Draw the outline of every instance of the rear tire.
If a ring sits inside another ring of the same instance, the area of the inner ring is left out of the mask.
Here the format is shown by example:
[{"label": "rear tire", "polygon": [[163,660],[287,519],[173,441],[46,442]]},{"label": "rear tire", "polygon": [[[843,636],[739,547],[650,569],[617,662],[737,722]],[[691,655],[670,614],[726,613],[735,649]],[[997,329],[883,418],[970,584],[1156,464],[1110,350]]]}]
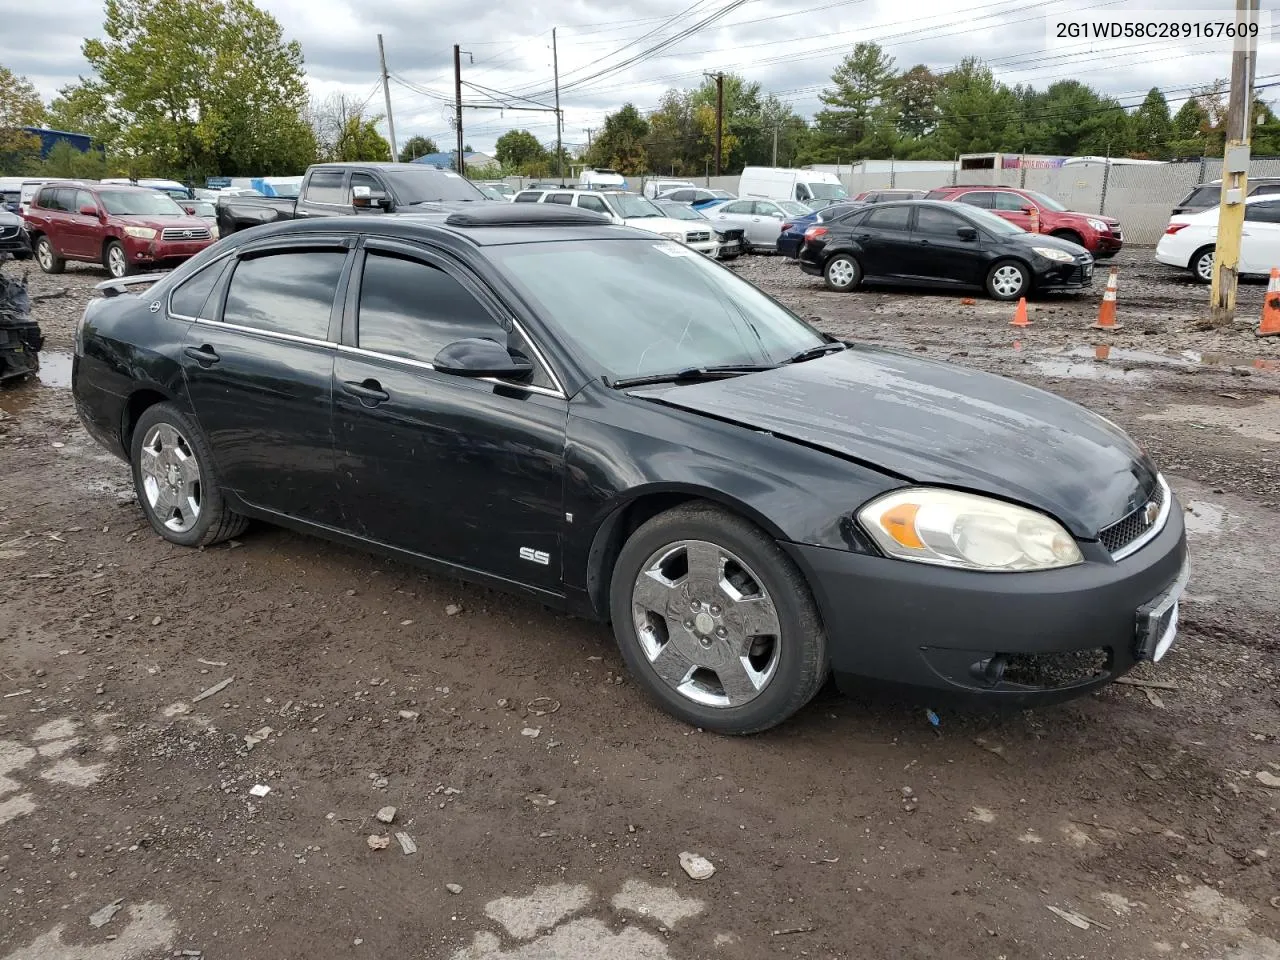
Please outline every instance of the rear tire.
[{"label": "rear tire", "polygon": [[987,276],[985,285],[988,295],[993,299],[1001,301],[1014,301],[1026,295],[1031,286],[1031,270],[1023,263],[1013,260],[1002,260],[993,265]]},{"label": "rear tire", "polygon": [[1215,246],[1206,246],[1196,251],[1191,257],[1188,265],[1195,280],[1201,284],[1211,284],[1215,257]]},{"label": "rear tire", "polygon": [[800,571],[772,538],[743,518],[709,503],[688,503],[658,515],[636,530],[623,546],[612,575],[610,601],[614,634],[632,675],[665,710],[689,724],[727,734],[741,735],[764,731],[786,720],[810,701],[825,681],[828,670],[826,635],[808,585]]},{"label": "rear tire", "polygon": [[851,254],[841,253],[832,256],[824,265],[823,270],[824,282],[828,289],[838,292],[849,292],[857,288],[862,278],[862,271],[858,262]]},{"label": "rear tire", "polygon": [[47,274],[60,274],[64,271],[66,261],[55,253],[51,243],[46,235],[42,235],[37,239],[34,253],[38,264],[43,272]]},{"label": "rear tire", "polygon": [[231,510],[225,501],[210,449],[197,426],[173,404],[165,402],[148,407],[138,419],[132,434],[130,461],[138,501],[153,529],[163,538],[178,545],[196,547],[211,545],[238,535],[247,527],[247,519]]}]

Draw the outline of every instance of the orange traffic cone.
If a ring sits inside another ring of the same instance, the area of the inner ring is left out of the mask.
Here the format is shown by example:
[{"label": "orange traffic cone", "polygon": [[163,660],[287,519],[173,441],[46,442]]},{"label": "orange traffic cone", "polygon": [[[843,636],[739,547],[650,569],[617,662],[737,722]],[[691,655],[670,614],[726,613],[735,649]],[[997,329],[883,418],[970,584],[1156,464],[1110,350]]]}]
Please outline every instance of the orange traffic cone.
[{"label": "orange traffic cone", "polygon": [[1025,327],[1031,325],[1028,317],[1026,299],[1023,297],[1019,299],[1015,314],[1010,324],[1017,327]]},{"label": "orange traffic cone", "polygon": [[1258,336],[1280,335],[1280,268],[1272,267],[1270,274],[1270,278],[1267,290],[1264,296],[1263,307],[1260,324],[1257,332]]},{"label": "orange traffic cone", "polygon": [[1118,268],[1113,266],[1110,270],[1107,285],[1100,308],[1097,320],[1092,329],[1108,330],[1119,329],[1122,325],[1116,321],[1116,296],[1118,276]]}]

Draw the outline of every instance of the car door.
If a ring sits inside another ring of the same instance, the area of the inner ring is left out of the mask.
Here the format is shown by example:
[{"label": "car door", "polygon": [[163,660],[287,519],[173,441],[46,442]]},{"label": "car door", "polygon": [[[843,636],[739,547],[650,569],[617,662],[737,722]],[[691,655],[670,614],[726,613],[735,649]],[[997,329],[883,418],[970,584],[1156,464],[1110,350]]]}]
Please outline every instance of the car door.
[{"label": "car door", "polygon": [[621,219],[615,216],[601,197],[589,194],[577,194],[574,199],[574,205],[581,209],[600,214],[621,223]]},{"label": "car door", "polygon": [[223,483],[248,504],[290,517],[334,527],[339,517],[333,462],[332,427],[332,377],[341,310],[338,295],[354,258],[353,243],[339,236],[309,236],[289,242],[246,246],[228,260],[215,302],[208,302],[203,315],[190,316],[183,359],[189,400],[210,447]]},{"label": "car door", "polygon": [[983,281],[983,235],[967,219],[945,208],[933,206],[917,206],[911,231],[911,249],[908,268],[914,277],[925,280],[976,285]]},{"label": "car door", "polygon": [[295,217],[300,218],[311,218],[340,216],[352,213],[353,209],[346,201],[349,191],[347,184],[347,172],[343,169],[319,169],[312,172],[304,183],[299,199],[295,205]]},{"label": "car door", "polygon": [[1003,218],[1029,232],[1032,227],[1032,216],[1027,211],[1031,209],[1035,209],[1035,205],[1028,199],[1018,194],[1008,191],[993,191],[993,211]]},{"label": "car door", "polygon": [[753,238],[751,230],[753,223],[753,200],[736,200],[713,208],[709,216],[718,223],[727,226],[743,229],[747,242],[752,245],[759,245]]},{"label": "car door", "polygon": [[911,206],[899,204],[875,204],[851,229],[851,236],[860,249],[859,261],[865,276],[888,278],[903,278],[911,275],[913,250],[910,230]]},{"label": "car door", "polygon": [[772,248],[776,245],[786,213],[778,204],[767,200],[758,200],[753,202],[751,224],[747,231],[752,245]]},{"label": "car door", "polygon": [[[334,420],[337,475],[344,511],[342,527],[363,538],[544,590],[560,591],[565,437],[568,401],[508,312],[475,276],[426,246],[371,238],[361,250],[362,266],[348,295],[342,347],[335,366]],[[435,370],[431,363],[442,347],[472,336],[492,339],[529,357],[535,364],[535,378],[522,383],[464,377]]]},{"label": "car door", "polygon": [[104,231],[99,215],[84,215],[80,211],[88,206],[100,211],[99,203],[89,191],[77,188],[71,195],[70,209],[67,210],[61,223],[62,241],[66,254],[72,257],[90,259],[100,256],[102,252]]},{"label": "car door", "polygon": [[75,189],[71,188],[50,186],[42,189],[37,198],[39,221],[39,228],[48,238],[54,252],[60,256],[69,256],[68,241],[69,237],[67,229],[71,204],[74,199]]},{"label": "car door", "polygon": [[1249,203],[1246,208],[1239,265],[1241,273],[1267,275],[1272,267],[1280,264],[1280,198],[1273,200]]}]

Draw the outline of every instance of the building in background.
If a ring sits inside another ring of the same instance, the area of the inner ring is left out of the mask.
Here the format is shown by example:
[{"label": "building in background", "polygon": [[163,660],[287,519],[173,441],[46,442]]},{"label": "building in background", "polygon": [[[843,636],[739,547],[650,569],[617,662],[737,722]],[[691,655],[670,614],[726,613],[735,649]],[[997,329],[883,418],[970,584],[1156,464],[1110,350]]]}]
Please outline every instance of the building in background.
[{"label": "building in background", "polygon": [[41,159],[46,159],[54,146],[60,142],[65,142],[80,153],[87,153],[93,146],[92,138],[88,134],[83,134],[37,127],[22,127],[23,131],[40,139],[41,144],[40,151]]}]

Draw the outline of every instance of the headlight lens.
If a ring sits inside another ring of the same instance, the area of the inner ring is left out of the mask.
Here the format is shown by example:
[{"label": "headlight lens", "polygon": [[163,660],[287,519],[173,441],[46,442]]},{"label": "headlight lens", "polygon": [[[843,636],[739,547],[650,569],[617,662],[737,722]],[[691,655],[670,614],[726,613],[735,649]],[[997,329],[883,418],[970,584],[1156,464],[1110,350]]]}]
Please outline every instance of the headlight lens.
[{"label": "headlight lens", "polygon": [[157,230],[151,228],[139,226],[126,226],[124,229],[125,234],[134,238],[146,240],[151,240],[155,238],[157,234]]},{"label": "headlight lens", "polygon": [[1037,246],[1032,248],[1034,252],[1043,257],[1056,262],[1074,262],[1074,256],[1068,252],[1054,248]]},{"label": "headlight lens", "polygon": [[1090,227],[1096,231],[1105,233],[1110,231],[1110,227],[1106,222],[1088,217],[1087,221]]},{"label": "headlight lens", "polygon": [[217,240],[220,238],[220,233],[218,225],[215,223],[211,223],[209,228],[211,233],[212,239]]},{"label": "headlight lens", "polygon": [[943,489],[913,488],[893,492],[873,501],[859,510],[858,519],[888,556],[900,559],[979,571],[1008,572],[1052,569],[1081,563],[1083,558],[1075,541],[1060,524],[1042,513],[987,497]]}]

